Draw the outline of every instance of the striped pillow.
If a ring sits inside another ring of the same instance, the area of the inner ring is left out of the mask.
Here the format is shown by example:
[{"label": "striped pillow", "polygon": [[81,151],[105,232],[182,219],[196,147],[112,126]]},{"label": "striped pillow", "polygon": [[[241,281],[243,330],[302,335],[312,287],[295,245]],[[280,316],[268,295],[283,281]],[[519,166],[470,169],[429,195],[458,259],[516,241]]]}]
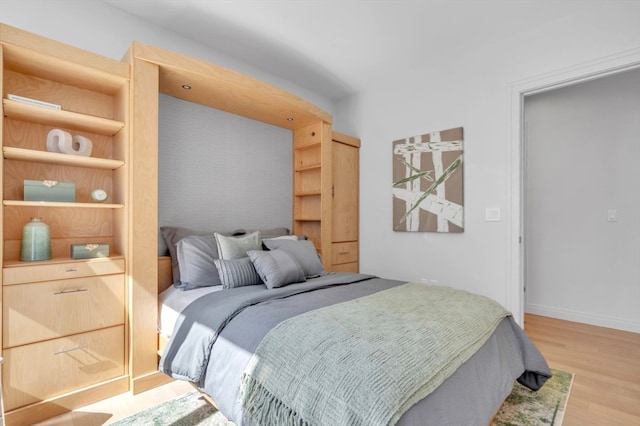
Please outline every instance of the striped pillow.
[{"label": "striped pillow", "polygon": [[228,289],[246,286],[264,284],[254,267],[249,257],[243,257],[245,258],[222,260],[224,259],[214,259],[215,266],[218,271],[223,288]]}]

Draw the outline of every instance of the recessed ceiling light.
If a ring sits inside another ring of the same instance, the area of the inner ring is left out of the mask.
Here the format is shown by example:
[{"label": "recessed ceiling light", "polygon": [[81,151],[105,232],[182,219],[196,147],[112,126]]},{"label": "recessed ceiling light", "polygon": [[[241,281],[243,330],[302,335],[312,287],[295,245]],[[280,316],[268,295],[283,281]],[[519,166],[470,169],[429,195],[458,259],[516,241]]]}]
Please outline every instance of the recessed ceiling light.
[{"label": "recessed ceiling light", "polygon": [[191,86],[187,84],[183,84],[182,87],[182,88],[186,90],[190,90],[191,88]]},{"label": "recessed ceiling light", "polygon": [[290,122],[294,121],[294,118],[292,117],[287,117],[287,118],[286,120]]}]

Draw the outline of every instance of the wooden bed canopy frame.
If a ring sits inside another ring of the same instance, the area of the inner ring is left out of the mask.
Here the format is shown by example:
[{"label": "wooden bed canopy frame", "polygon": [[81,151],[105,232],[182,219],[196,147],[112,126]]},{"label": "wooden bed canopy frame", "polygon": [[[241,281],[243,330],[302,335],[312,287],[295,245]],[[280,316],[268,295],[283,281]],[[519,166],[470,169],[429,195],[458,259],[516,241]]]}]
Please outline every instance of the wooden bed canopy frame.
[{"label": "wooden bed canopy frame", "polygon": [[[170,257],[157,257],[158,209],[158,97],[160,93],[228,112],[276,126],[292,130],[294,143],[297,137],[305,145],[311,134],[322,147],[322,160],[331,158],[332,116],[313,104],[283,90],[237,72],[184,55],[134,42],[123,59],[131,65],[131,106],[132,110],[131,153],[133,160],[130,172],[130,197],[136,225],[132,228],[129,265],[130,287],[130,370],[133,394],[138,393],[172,380],[157,370],[159,341],[157,330],[157,294],[172,284]],[[331,253],[331,227],[324,223],[315,243],[321,252]],[[331,199],[322,199],[322,212],[331,212]],[[323,167],[322,173],[331,173],[331,167]]]}]

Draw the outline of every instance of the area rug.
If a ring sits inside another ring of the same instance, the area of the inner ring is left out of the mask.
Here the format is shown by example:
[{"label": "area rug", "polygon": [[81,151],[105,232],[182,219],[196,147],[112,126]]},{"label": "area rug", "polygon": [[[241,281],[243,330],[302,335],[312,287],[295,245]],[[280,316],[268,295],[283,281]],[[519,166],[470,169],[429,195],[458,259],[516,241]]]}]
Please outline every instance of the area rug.
[{"label": "area rug", "polygon": [[552,369],[553,375],[538,392],[534,392],[516,382],[510,395],[508,396],[493,422],[493,426],[561,426],[574,377],[573,373]]},{"label": "area rug", "polygon": [[[561,426],[562,420],[574,374],[552,369],[553,377],[537,392],[533,392],[522,386],[516,382],[511,394],[505,402],[494,420],[493,426]],[[198,391],[193,391],[186,394],[130,416],[112,424],[114,426],[152,425],[157,426],[235,426],[203,398]]]}]

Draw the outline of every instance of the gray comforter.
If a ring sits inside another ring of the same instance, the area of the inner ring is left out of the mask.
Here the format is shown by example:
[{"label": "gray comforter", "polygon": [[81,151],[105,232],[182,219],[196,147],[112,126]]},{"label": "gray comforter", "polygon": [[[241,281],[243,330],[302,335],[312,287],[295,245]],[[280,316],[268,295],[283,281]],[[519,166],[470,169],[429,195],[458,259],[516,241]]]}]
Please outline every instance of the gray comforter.
[{"label": "gray comforter", "polygon": [[[275,326],[285,320],[311,310],[358,298],[401,285],[404,282],[382,279],[366,275],[334,273],[302,283],[268,291],[264,286],[253,286],[217,292],[199,299],[186,308],[176,325],[174,333],[161,359],[159,369],[174,378],[191,381],[215,400],[221,412],[239,425],[252,425],[251,421],[243,411],[238,394],[240,378],[253,353],[265,335]],[[514,379],[533,389],[539,388],[550,375],[547,365],[539,352],[513,320],[509,317],[500,323],[493,334],[480,349],[437,389],[412,407],[399,420],[399,425],[486,425],[511,389]]]}]

